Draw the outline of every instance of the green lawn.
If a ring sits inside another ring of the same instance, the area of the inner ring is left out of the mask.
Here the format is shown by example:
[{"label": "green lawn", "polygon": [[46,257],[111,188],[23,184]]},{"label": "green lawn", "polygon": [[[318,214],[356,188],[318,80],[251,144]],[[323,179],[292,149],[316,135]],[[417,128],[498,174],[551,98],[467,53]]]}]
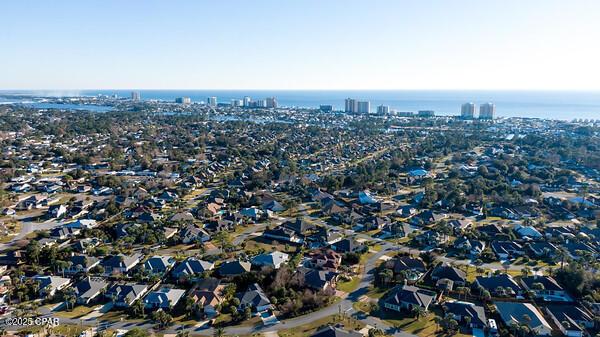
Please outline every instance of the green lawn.
[{"label": "green lawn", "polygon": [[65,310],[59,311],[54,312],[53,315],[55,315],[59,317],[68,318],[79,318],[88,314],[93,311],[93,308],[87,307],[88,306],[79,305],[81,306],[77,306],[70,311]]},{"label": "green lawn", "polygon": [[392,314],[388,313],[385,321],[391,325],[397,327],[406,332],[412,334],[416,335],[420,337],[431,337],[439,335],[436,331],[437,329],[434,319],[436,313],[430,312],[425,316],[417,320],[410,315],[398,314]]},{"label": "green lawn", "polygon": [[388,289],[382,289],[375,287],[373,287],[365,294],[369,297],[375,299],[381,299]]},{"label": "green lawn", "polygon": [[349,293],[355,290],[358,286],[360,282],[360,278],[358,277],[353,277],[350,281],[340,282],[338,282],[337,287],[338,290],[343,291]]}]

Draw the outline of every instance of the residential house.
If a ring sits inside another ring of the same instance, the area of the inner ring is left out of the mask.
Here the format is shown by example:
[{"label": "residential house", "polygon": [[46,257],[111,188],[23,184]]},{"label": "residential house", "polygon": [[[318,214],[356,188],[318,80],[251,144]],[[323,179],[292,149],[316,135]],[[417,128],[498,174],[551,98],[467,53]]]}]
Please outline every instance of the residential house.
[{"label": "residential house", "polygon": [[186,291],[182,289],[178,289],[163,287],[158,290],[149,292],[147,296],[144,298],[143,302],[146,309],[156,310],[157,309],[169,310],[176,306],[183,296]]},{"label": "residential house", "polygon": [[46,216],[46,218],[51,219],[60,219],[66,216],[67,214],[67,208],[66,206],[61,204],[62,205],[51,205],[48,209]]},{"label": "residential house", "polygon": [[102,265],[107,275],[116,274],[123,274],[127,273],[141,261],[142,255],[137,253],[128,256],[121,254],[110,256],[103,260]]},{"label": "residential house", "polygon": [[326,270],[319,270],[313,269],[301,268],[298,272],[300,273],[301,277],[303,277],[305,285],[310,288],[319,291],[335,291],[337,283],[338,274],[334,272]]},{"label": "residential house", "polygon": [[0,265],[13,266],[17,266],[22,264],[25,263],[25,256],[21,250],[15,250],[13,251],[9,251],[4,253],[0,253]]},{"label": "residential house", "polygon": [[309,264],[315,268],[333,271],[336,272],[341,264],[342,260],[342,255],[330,249],[318,249],[308,253]]},{"label": "residential house", "polygon": [[313,224],[303,220],[299,218],[298,218],[294,221],[287,221],[282,224],[283,227],[291,230],[295,232],[296,234],[305,236],[309,232],[315,229],[316,226]]},{"label": "residential house", "polygon": [[421,259],[415,258],[408,256],[398,256],[392,260],[386,262],[386,267],[391,268],[396,276],[397,275],[403,273],[408,281],[414,282],[421,278],[425,273],[427,269],[424,263]]},{"label": "residential house", "polygon": [[39,275],[32,278],[34,282],[38,282],[39,285],[38,290],[40,297],[53,297],[56,293],[56,292],[64,289],[68,287],[71,283],[71,279],[67,278],[64,278],[56,276],[47,276]]},{"label": "residential house", "polygon": [[75,284],[74,290],[76,297],[76,301],[78,304],[87,305],[91,303],[101,295],[105,291],[109,284],[103,280],[104,279],[87,277]]},{"label": "residential house", "polygon": [[200,281],[197,287],[191,293],[191,297],[194,301],[196,303],[202,306],[204,312],[208,317],[212,317],[218,314],[218,309],[223,301],[223,295],[224,285],[222,285],[220,280],[215,278],[208,278]]},{"label": "residential house", "polygon": [[524,248],[519,244],[513,241],[493,241],[491,244],[491,249],[499,258],[503,260],[520,256],[524,254]]},{"label": "residential house", "polygon": [[115,307],[119,307],[121,308],[128,307],[134,302],[142,298],[146,294],[148,290],[148,286],[144,284],[137,284],[129,283],[125,284],[114,284],[108,288],[104,297],[112,301]]},{"label": "residential house", "polygon": [[493,223],[481,226],[475,228],[475,230],[485,235],[489,238],[493,238],[497,235],[502,233],[502,227],[497,224]]},{"label": "residential house", "polygon": [[484,277],[480,276],[476,277],[476,279],[474,283],[475,287],[487,290],[494,296],[510,296],[512,297],[521,295],[523,291],[522,287],[508,274],[501,274]]},{"label": "residential house", "polygon": [[482,253],[485,248],[485,242],[477,240],[471,240],[465,237],[462,237],[455,240],[453,244],[455,248],[469,254],[474,257],[478,256]]},{"label": "residential house", "polygon": [[157,275],[160,274],[164,274],[170,270],[175,264],[175,259],[169,256],[153,256],[147,260],[144,264],[144,270],[151,274]]},{"label": "residential house", "polygon": [[586,329],[593,329],[595,325],[594,314],[582,307],[571,304],[550,304],[544,307],[544,310],[564,335],[571,337],[582,337],[587,335]]},{"label": "residential house", "polygon": [[531,226],[523,226],[519,224],[518,224],[513,229],[518,236],[523,239],[528,239],[535,240],[543,238],[543,236],[535,227]]},{"label": "residential house", "polygon": [[56,227],[51,230],[50,232],[50,236],[57,239],[62,240],[75,237],[81,233],[81,229],[68,227],[60,226],[61,227]]},{"label": "residential house", "polygon": [[544,316],[539,312],[533,304],[529,303],[507,302],[494,302],[497,311],[506,326],[510,327],[514,325],[526,325],[538,336],[548,336],[552,334],[552,328],[549,323],[545,320]]},{"label": "residential house", "polygon": [[211,237],[205,230],[194,225],[191,224],[182,229],[180,233],[181,241],[185,244],[210,241]]},{"label": "residential house", "polygon": [[64,273],[73,275],[82,273],[86,274],[90,272],[90,270],[100,264],[100,260],[95,257],[84,255],[72,255],[69,260],[69,266],[64,269]]},{"label": "residential house", "polygon": [[390,291],[390,295],[383,300],[383,305],[385,309],[391,310],[399,312],[404,311],[410,311],[414,307],[419,307],[426,311],[427,311],[429,307],[436,299],[436,293],[432,291],[427,290],[413,286],[405,285],[403,286],[397,286]]},{"label": "residential house", "polygon": [[487,325],[487,321],[484,309],[482,306],[476,305],[474,303],[458,301],[444,303],[443,308],[446,315],[451,315],[457,322],[466,324],[468,320],[468,327],[473,328],[484,329]]},{"label": "residential house", "polygon": [[330,245],[330,248],[335,251],[339,253],[354,253],[366,250],[367,249],[365,245],[358,243],[355,239],[351,238],[347,238],[336,242]]},{"label": "residential house", "polygon": [[240,293],[236,295],[240,302],[238,310],[243,310],[248,307],[252,309],[253,312],[261,312],[272,309],[272,305],[270,301],[267,296],[262,289],[258,284],[254,283],[255,284],[250,285],[246,291]]},{"label": "residential house", "polygon": [[464,232],[464,231],[472,226],[472,221],[464,219],[460,220],[449,220],[447,224],[452,228],[454,233],[456,234],[460,234]]},{"label": "residential house", "polygon": [[179,279],[186,277],[190,277],[202,274],[206,271],[211,271],[214,267],[214,263],[206,261],[200,260],[194,257],[190,257],[180,263],[173,269],[172,274],[174,278]]},{"label": "residential house", "polygon": [[265,253],[255,256],[252,260],[252,265],[260,267],[270,267],[274,269],[279,269],[280,267],[288,262],[290,258],[288,254],[281,252],[276,251],[269,253]]},{"label": "residential house", "polygon": [[232,277],[246,273],[251,271],[251,263],[243,261],[235,260],[233,261],[229,261],[222,263],[218,270],[219,274],[223,277]]},{"label": "residential house", "polygon": [[521,283],[526,290],[533,292],[536,298],[541,298],[546,300],[557,301],[571,301],[570,297],[565,290],[555,279],[550,276],[543,276],[533,275],[535,276],[521,277]]},{"label": "residential house", "polygon": [[465,286],[467,281],[465,272],[459,269],[449,265],[445,264],[440,264],[433,269],[431,273],[431,279],[435,282],[438,287],[443,286],[441,287],[451,291],[455,286]]},{"label": "residential house", "polygon": [[428,230],[420,234],[415,237],[415,241],[424,246],[429,247],[437,247],[447,242],[449,238],[448,235],[432,230]]},{"label": "residential house", "polygon": [[527,247],[535,257],[540,258],[546,258],[555,259],[558,251],[558,248],[552,243],[544,241],[538,241],[534,242],[527,243]]},{"label": "residential house", "polygon": [[299,236],[296,232],[288,228],[281,226],[279,226],[272,229],[268,229],[263,232],[262,237],[268,239],[276,240],[277,241],[293,243],[298,244],[303,244],[304,240],[303,236]]}]

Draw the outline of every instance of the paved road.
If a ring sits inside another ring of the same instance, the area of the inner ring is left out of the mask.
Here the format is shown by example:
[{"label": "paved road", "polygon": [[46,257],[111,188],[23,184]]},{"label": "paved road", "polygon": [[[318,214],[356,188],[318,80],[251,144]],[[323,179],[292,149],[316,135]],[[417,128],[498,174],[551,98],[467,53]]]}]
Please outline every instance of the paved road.
[{"label": "paved road", "polygon": [[0,244],[0,252],[11,247],[16,242],[22,239],[31,233],[37,230],[49,230],[65,223],[60,220],[49,220],[41,222],[33,221],[36,217],[45,213],[45,210],[41,210],[34,213],[29,213],[26,215],[19,215],[12,217],[21,223],[20,232],[12,238],[11,242]]},{"label": "paved road", "polygon": [[[302,326],[338,313],[343,311],[362,323],[382,329],[388,334],[398,337],[415,337],[413,335],[400,331],[378,318],[354,312],[352,305],[368,292],[373,280],[373,272],[379,259],[391,250],[407,252],[415,254],[421,252],[418,250],[382,240],[376,240],[381,247],[380,251],[372,255],[365,264],[359,285],[356,290],[348,294],[342,295],[340,301],[322,309],[302,316],[281,321],[277,325],[267,326],[234,326],[225,328],[225,334],[230,335],[244,335],[248,334],[270,332]],[[94,319],[84,321],[77,319],[61,319],[62,324],[82,324],[86,326],[94,326],[98,324],[111,329],[130,329],[137,327],[148,330],[152,330],[154,325],[149,321],[135,323],[126,321],[118,322],[98,321]],[[194,334],[205,335],[213,335],[213,328],[203,326],[199,327],[193,326],[187,326],[175,324],[160,333],[175,333],[182,330],[188,330]],[[361,233],[357,233],[335,226],[330,225],[319,219],[312,218],[315,222],[333,229],[349,234],[354,234],[358,239],[373,240],[371,236]],[[237,245],[259,230],[254,226],[245,230],[234,239],[233,243]],[[451,258],[440,256],[439,261],[468,265],[472,262],[465,260],[456,260]],[[485,264],[481,267],[495,269],[502,268],[501,264]],[[52,316],[51,312],[44,308],[40,309],[44,317]],[[306,207],[302,204],[299,209],[304,215],[309,216]],[[509,269],[521,269],[526,266],[509,265]],[[286,219],[280,218],[274,222],[279,223]],[[258,227],[264,229],[264,224]]]},{"label": "paved road", "polygon": [[[353,303],[358,302],[361,297],[366,294],[373,280],[373,272],[380,257],[386,253],[386,250],[381,250],[370,257],[367,261],[363,272],[360,276],[361,280],[357,289],[350,293],[341,296],[341,300],[318,311],[314,312],[298,317],[280,321],[280,323],[272,326],[234,326],[225,328],[226,335],[244,335],[256,333],[261,333],[286,329],[302,326],[338,313],[341,311],[351,315],[355,319],[365,324],[382,329],[388,334],[397,337],[415,337],[415,336],[396,329],[385,322],[375,317],[353,313]],[[94,326],[101,325],[106,328],[115,329],[131,329],[135,327],[141,328],[147,330],[153,329],[154,324],[148,321],[141,323],[134,323],[126,321],[118,322],[98,321],[94,319],[89,320],[71,319],[61,318],[61,324],[74,324],[88,326]],[[176,333],[182,330],[186,330],[198,335],[211,335],[215,332],[213,328],[205,327],[192,327],[175,324],[164,330],[159,331],[162,333]],[[52,317],[52,312],[45,308],[38,309],[42,313],[41,317]],[[16,327],[6,327],[9,330]],[[393,245],[386,242],[384,245]]]}]

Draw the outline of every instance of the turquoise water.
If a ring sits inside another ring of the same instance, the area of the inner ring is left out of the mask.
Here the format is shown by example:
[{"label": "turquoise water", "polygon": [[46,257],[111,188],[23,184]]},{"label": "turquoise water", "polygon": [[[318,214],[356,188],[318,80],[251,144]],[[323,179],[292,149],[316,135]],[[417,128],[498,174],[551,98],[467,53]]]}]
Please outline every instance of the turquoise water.
[{"label": "turquoise water", "polygon": [[[497,115],[505,117],[527,117],[570,120],[575,118],[600,119],[600,92],[570,91],[466,91],[396,90],[392,91],[370,90],[351,91],[347,90],[315,91],[306,90],[298,91],[258,90],[139,90],[143,100],[154,99],[168,101],[173,101],[177,97],[188,96],[195,102],[205,101],[208,96],[216,96],[219,103],[230,103],[232,99],[240,99],[247,95],[256,100],[276,96],[280,106],[317,108],[322,104],[329,104],[340,110],[344,108],[344,99],[348,97],[371,101],[372,112],[381,104],[388,105],[393,109],[400,111],[434,110],[437,115],[459,115],[462,102],[473,102],[479,104],[487,102],[495,102],[497,109]],[[87,96],[94,96],[100,94],[109,95],[116,94],[120,97],[130,97],[131,90],[83,90],[75,94]],[[5,91],[0,93],[9,93]]]}]

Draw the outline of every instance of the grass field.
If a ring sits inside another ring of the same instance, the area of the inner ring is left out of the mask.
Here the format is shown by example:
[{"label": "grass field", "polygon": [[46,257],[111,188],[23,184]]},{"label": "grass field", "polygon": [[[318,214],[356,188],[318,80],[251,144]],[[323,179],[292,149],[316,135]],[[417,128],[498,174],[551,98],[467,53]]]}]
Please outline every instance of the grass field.
[{"label": "grass field", "polygon": [[53,315],[63,318],[79,318],[88,314],[93,311],[93,308],[87,307],[88,306],[79,305],[81,306],[76,306],[73,310],[69,311],[64,310],[60,311],[53,312]]},{"label": "grass field", "polygon": [[358,277],[353,277],[350,281],[342,282],[338,282],[337,286],[337,290],[343,291],[349,293],[357,289],[358,286],[360,282],[360,278]]}]

